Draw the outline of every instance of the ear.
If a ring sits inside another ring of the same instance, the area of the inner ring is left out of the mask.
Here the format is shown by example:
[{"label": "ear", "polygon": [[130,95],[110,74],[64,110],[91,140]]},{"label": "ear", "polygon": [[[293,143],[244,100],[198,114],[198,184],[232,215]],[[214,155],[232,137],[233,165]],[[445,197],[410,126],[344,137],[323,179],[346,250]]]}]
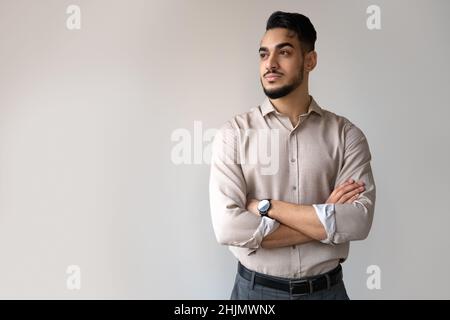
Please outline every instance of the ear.
[{"label": "ear", "polygon": [[305,54],[305,60],[304,65],[305,71],[310,72],[314,69],[317,63],[317,55],[316,51],[311,51]]}]

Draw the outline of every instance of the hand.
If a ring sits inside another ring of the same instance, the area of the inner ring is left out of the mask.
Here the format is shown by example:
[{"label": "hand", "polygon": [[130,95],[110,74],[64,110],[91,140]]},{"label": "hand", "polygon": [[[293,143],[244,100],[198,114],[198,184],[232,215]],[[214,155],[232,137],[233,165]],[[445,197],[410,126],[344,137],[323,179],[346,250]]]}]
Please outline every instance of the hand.
[{"label": "hand", "polygon": [[257,206],[259,202],[259,200],[255,199],[248,199],[247,202],[246,206],[246,210],[250,211],[250,212],[255,214],[259,216],[260,216],[259,212],[257,208]]},{"label": "hand", "polygon": [[356,182],[352,179],[350,179],[345,182],[333,190],[326,202],[327,203],[336,203],[340,204],[345,203],[351,203],[359,197],[359,194],[365,190],[364,182],[360,181],[361,182]]}]

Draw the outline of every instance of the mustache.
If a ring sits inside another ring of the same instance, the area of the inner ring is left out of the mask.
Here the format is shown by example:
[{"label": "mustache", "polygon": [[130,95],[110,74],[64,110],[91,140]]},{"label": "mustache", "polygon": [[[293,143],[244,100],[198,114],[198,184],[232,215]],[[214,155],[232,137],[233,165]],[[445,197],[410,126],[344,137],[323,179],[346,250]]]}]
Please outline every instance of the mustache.
[{"label": "mustache", "polygon": [[269,74],[273,74],[282,75],[284,74],[274,71],[269,71],[267,72],[263,75],[264,77],[268,75]]}]

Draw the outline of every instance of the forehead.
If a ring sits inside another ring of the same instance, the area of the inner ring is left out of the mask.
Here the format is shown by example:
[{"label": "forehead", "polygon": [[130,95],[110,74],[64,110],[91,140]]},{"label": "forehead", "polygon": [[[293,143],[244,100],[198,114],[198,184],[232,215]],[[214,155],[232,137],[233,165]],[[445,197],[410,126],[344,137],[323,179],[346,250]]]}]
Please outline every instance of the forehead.
[{"label": "forehead", "polygon": [[290,30],[283,28],[274,28],[266,31],[263,36],[260,43],[260,47],[265,47],[269,49],[269,50],[275,47],[277,44],[287,42],[291,43],[295,48],[299,48],[300,44],[296,33]]}]

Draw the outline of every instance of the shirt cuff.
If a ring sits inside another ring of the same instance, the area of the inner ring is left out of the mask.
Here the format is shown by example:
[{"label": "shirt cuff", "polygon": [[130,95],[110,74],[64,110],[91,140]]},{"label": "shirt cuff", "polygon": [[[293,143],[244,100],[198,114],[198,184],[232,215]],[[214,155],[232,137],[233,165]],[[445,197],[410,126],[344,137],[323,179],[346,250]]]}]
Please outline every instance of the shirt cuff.
[{"label": "shirt cuff", "polygon": [[268,235],[274,231],[278,228],[280,224],[277,220],[269,218],[270,217],[262,217],[261,221],[255,232],[253,237],[251,238],[255,239],[257,246],[258,247],[249,249],[248,255],[252,254],[253,253],[259,248],[264,237]]},{"label": "shirt cuff", "polygon": [[334,204],[313,204],[313,206],[319,219],[323,226],[325,230],[327,235],[326,239],[320,241],[325,244],[333,244],[332,240],[336,231],[335,208]]},{"label": "shirt cuff", "polygon": [[262,231],[263,237],[263,238],[268,235],[274,231],[279,227],[280,223],[274,219],[272,219],[268,217],[262,217],[262,220],[258,228]]}]

